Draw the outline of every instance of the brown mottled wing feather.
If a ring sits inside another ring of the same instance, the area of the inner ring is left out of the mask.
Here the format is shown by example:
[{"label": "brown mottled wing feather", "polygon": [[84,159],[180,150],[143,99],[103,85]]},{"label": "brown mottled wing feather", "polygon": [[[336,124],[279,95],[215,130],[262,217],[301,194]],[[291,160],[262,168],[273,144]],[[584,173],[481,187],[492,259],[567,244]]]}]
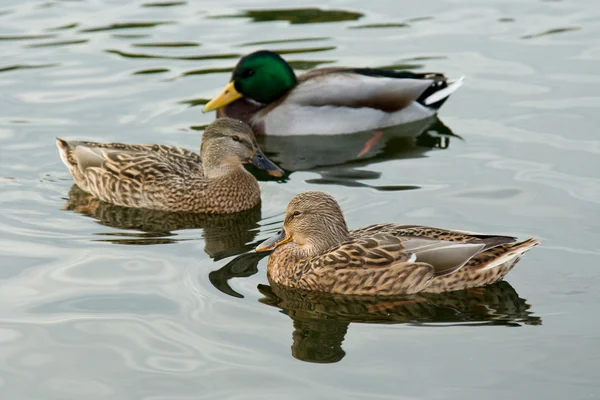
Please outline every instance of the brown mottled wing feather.
[{"label": "brown mottled wing feather", "polygon": [[304,277],[304,285],[319,287],[323,291],[334,293],[362,295],[377,293],[381,295],[399,295],[420,292],[434,276],[434,270],[432,266],[422,263],[413,263],[414,255],[406,251],[400,239],[390,235],[382,234],[377,234],[367,238],[353,239],[342,244],[323,255],[307,260],[313,272]]},{"label": "brown mottled wing feather", "polygon": [[384,268],[395,262],[403,262],[408,261],[413,257],[411,253],[406,251],[400,239],[391,235],[385,234],[376,234],[371,237],[352,239],[343,243],[327,252],[323,255],[313,258],[310,262],[316,267],[322,266],[336,269],[340,268]]},{"label": "brown mottled wing feather", "polygon": [[172,161],[188,166],[202,172],[201,158],[199,154],[183,148],[165,145],[147,144],[104,143],[84,141],[67,141],[57,138],[60,148],[65,154],[65,160],[71,167],[76,166],[78,162],[75,156],[75,152],[78,147],[82,147],[90,149],[104,149],[111,152],[117,150],[134,153],[137,152],[146,154],[151,153],[159,156],[170,157]]},{"label": "brown mottled wing feather", "polygon": [[416,262],[422,262],[432,265],[435,271],[435,276],[444,276],[457,271],[467,263],[476,255],[498,246],[509,244],[514,242],[516,238],[508,236],[488,235],[423,226],[387,224],[382,224],[365,227],[351,232],[351,237],[365,238],[379,232],[396,237],[402,241],[405,251],[416,254]]},{"label": "brown mottled wing feather", "polygon": [[187,150],[169,146],[147,145],[116,145],[110,146],[83,143],[79,142],[75,147],[72,155],[75,160],[75,164],[84,182],[80,182],[85,189],[100,199],[114,204],[131,207],[163,208],[166,200],[164,193],[184,189],[186,179],[190,176],[197,176],[202,175],[200,164],[195,161],[200,157],[189,157]]},{"label": "brown mottled wing feather", "polygon": [[196,168],[201,164],[201,160],[199,154],[180,147],[166,145],[146,144],[134,144],[112,143],[104,143],[80,141],[72,141],[68,143],[70,148],[74,150],[79,146],[83,146],[88,148],[101,149],[105,149],[108,151],[113,151],[118,150],[135,153],[137,152],[147,154],[151,153],[160,156],[170,157],[175,160],[186,161],[186,165],[191,165]]},{"label": "brown mottled wing feather", "polygon": [[514,243],[518,238],[510,236],[494,235],[490,235],[461,231],[425,226],[409,225],[387,224],[377,224],[354,230],[349,234],[353,237],[365,237],[371,235],[376,232],[386,233],[394,236],[405,237],[425,238],[452,242],[471,243],[480,243],[485,245],[481,252],[502,244]]}]

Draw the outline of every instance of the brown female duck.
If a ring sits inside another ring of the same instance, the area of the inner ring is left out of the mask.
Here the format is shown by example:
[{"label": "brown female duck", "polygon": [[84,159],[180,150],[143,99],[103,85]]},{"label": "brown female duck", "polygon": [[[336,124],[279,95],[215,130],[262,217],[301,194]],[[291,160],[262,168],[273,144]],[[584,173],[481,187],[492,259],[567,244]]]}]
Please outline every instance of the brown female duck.
[{"label": "brown female duck", "polygon": [[126,207],[154,209],[165,211],[179,211],[218,214],[230,213],[250,209],[260,203],[260,187],[254,176],[244,169],[242,164],[251,163],[273,176],[282,177],[284,172],[266,158],[258,146],[252,131],[245,123],[232,119],[224,118],[215,121],[207,127],[203,135],[200,154],[181,148],[167,145],[103,143],[75,141],[69,142],[57,138],[57,145],[62,160],[69,170],[76,184],[83,190],[108,203]]},{"label": "brown female duck", "polygon": [[532,238],[516,244],[515,237],[479,234],[431,227],[410,225],[380,224],[349,231],[342,212],[334,198],[322,192],[305,192],[292,199],[288,205],[282,231],[255,248],[257,252],[275,249],[268,259],[268,276],[270,281],[280,285],[306,290],[349,295],[374,295],[391,296],[427,292],[432,293],[459,290],[490,285],[500,280],[509,272],[524,253],[540,242]]}]

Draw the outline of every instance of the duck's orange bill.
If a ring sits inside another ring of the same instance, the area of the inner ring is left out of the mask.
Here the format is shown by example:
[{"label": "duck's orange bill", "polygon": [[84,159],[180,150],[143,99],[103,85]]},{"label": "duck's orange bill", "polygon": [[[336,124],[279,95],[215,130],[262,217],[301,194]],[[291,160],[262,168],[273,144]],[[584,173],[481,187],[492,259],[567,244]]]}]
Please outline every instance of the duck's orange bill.
[{"label": "duck's orange bill", "polygon": [[228,83],[221,93],[206,104],[204,108],[203,107],[203,112],[206,112],[218,109],[229,104],[244,96],[235,89],[234,82]]},{"label": "duck's orange bill", "polygon": [[283,228],[277,234],[270,238],[266,240],[258,246],[256,247],[255,252],[263,252],[267,251],[272,250],[281,245],[292,241],[292,236],[288,235]]}]

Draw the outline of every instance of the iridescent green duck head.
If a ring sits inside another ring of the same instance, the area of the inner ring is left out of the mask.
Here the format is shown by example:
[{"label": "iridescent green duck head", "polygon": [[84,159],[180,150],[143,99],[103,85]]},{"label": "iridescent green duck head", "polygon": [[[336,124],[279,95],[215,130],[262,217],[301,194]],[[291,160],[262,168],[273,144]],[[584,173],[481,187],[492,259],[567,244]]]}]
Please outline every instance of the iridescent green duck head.
[{"label": "iridescent green duck head", "polygon": [[200,153],[205,172],[209,178],[224,175],[233,168],[237,168],[246,163],[250,163],[274,177],[283,177],[284,173],[281,169],[265,156],[258,145],[252,130],[247,124],[241,121],[230,118],[219,118],[210,124],[205,130],[203,135]]},{"label": "iridescent green duck head", "polygon": [[301,258],[311,257],[325,252],[333,246],[341,243],[348,238],[348,230],[343,213],[339,205],[333,197],[323,192],[314,191],[302,193],[294,197],[288,205],[282,229],[274,236],[262,243],[256,248],[257,252],[269,251],[287,243],[293,252]]},{"label": "iridescent green duck head", "polygon": [[215,110],[227,105],[242,97],[259,103],[266,104],[272,103],[284,95],[297,84],[297,79],[293,70],[283,58],[276,53],[269,51],[263,50],[252,53],[241,58],[232,74],[231,80],[220,94],[205,105],[203,112]]}]

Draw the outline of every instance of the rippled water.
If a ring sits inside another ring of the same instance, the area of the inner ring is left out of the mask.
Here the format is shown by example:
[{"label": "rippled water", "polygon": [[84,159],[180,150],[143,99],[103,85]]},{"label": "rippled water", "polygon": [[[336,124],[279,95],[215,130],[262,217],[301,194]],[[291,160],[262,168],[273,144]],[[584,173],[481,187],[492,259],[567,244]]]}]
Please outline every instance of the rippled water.
[{"label": "rippled water", "polygon": [[[600,4],[596,1],[354,1],[294,2],[292,10],[281,1],[160,2],[3,0],[0,4],[0,389],[4,399],[99,399],[350,398],[363,399],[598,398],[599,322],[600,169],[598,132],[600,99]],[[202,114],[201,105],[221,90],[239,56],[261,48],[281,51],[297,70],[323,65],[390,66],[466,76],[466,83],[442,108],[439,121],[413,125],[384,138],[370,153],[359,155],[367,137],[353,135],[331,138],[262,138],[261,147],[291,175],[285,184],[262,178],[263,203],[260,208],[234,217],[210,218],[129,210],[97,203],[75,187],[55,148],[54,138],[173,144],[197,150],[203,127],[212,121],[214,113]],[[383,221],[422,224],[539,238],[544,243],[527,254],[503,283],[483,290],[397,302],[295,295],[267,286],[265,259],[248,251],[279,228],[286,203],[295,193],[317,188],[337,196],[352,228]]]}]

